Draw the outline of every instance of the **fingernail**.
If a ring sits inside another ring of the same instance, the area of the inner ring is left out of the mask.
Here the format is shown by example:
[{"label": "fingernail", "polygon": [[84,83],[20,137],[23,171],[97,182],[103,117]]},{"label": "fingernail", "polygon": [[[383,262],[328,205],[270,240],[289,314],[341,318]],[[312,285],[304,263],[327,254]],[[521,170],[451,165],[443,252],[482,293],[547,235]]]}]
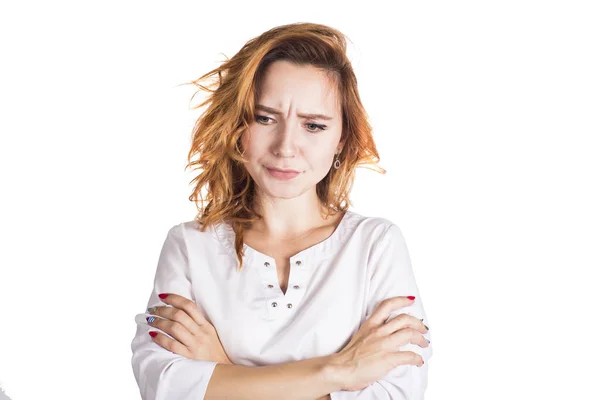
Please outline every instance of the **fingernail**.
[{"label": "fingernail", "polygon": [[158,298],[165,299],[168,295],[168,294],[162,293],[158,295],[160,297]]},{"label": "fingernail", "polygon": [[156,319],[155,318],[151,316],[146,318],[147,322],[151,323],[152,322]]},{"label": "fingernail", "polygon": [[151,307],[147,309],[147,312],[153,314],[151,313],[155,313],[157,309],[157,307]]},{"label": "fingernail", "polygon": [[430,345],[430,339],[429,341],[426,337],[425,339],[428,345],[429,343]]},{"label": "fingernail", "polygon": [[424,324],[425,328],[429,331],[429,327],[428,326]]},{"label": "fingernail", "polygon": [[415,296],[407,296],[408,299],[413,300],[415,299]]},{"label": "fingernail", "polygon": [[150,334],[149,335],[152,337],[156,337],[157,333],[158,332],[152,331],[148,333]]}]

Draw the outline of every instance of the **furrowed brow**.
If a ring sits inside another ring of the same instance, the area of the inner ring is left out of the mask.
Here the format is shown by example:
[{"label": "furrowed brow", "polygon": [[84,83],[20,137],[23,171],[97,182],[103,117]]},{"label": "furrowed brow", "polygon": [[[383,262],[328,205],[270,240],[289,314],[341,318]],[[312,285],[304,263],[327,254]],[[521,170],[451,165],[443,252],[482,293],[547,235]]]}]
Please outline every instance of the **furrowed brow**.
[{"label": "furrowed brow", "polygon": [[[299,117],[307,119],[315,119],[332,120],[333,118],[329,116],[321,114],[297,114]],[[256,106],[256,110],[261,110],[277,115],[282,115],[282,112],[278,110],[264,105],[259,104],[257,105]]]}]

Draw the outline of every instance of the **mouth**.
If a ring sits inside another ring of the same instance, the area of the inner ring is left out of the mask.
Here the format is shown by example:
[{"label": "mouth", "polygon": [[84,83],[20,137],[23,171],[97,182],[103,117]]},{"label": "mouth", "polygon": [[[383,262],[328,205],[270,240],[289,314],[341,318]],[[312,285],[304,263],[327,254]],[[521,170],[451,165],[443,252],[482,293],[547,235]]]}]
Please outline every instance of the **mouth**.
[{"label": "mouth", "polygon": [[291,169],[287,169],[273,168],[267,167],[267,169],[274,171],[288,173],[300,173],[300,171],[295,170]]},{"label": "mouth", "polygon": [[277,179],[282,180],[289,180],[294,178],[300,174],[300,171],[289,169],[282,169],[265,167],[271,176],[272,176]]}]

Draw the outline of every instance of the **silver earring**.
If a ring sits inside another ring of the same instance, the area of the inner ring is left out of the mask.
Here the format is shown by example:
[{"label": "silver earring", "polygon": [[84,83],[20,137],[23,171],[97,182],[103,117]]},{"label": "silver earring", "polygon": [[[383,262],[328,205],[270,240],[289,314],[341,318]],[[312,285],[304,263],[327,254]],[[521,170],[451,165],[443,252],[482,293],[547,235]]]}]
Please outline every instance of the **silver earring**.
[{"label": "silver earring", "polygon": [[341,164],[340,160],[339,159],[339,154],[336,154],[336,159],[334,163],[334,167],[335,169],[339,169]]}]

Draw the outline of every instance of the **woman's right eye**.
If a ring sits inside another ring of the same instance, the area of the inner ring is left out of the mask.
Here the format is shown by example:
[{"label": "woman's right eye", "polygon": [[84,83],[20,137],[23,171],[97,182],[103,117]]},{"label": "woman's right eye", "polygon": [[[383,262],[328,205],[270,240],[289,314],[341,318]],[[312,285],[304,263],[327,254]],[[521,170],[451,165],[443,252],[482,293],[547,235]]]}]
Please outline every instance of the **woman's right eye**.
[{"label": "woman's right eye", "polygon": [[[262,124],[264,124],[268,123],[268,119],[269,120],[272,118],[261,115],[256,115],[255,118],[256,121]],[[262,117],[262,121],[261,119]]]}]

